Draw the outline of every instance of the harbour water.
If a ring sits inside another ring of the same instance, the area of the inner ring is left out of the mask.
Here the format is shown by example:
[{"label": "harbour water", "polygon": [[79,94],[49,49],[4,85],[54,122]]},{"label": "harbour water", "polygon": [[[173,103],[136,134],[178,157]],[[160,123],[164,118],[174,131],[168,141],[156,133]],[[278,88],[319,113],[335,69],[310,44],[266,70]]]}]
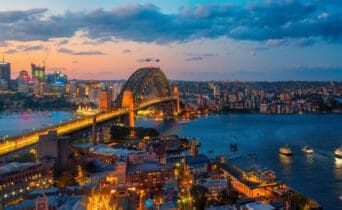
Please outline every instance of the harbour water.
[{"label": "harbour water", "polygon": [[[201,141],[200,152],[212,157],[221,154],[230,157],[253,153],[257,154],[257,162],[269,168],[275,172],[278,178],[297,190],[311,197],[320,203],[326,209],[341,209],[342,202],[339,198],[342,194],[342,160],[335,159],[333,155],[334,149],[342,145],[342,114],[324,114],[284,115],[240,114],[226,114],[224,115],[211,115],[188,121],[167,121],[137,120],[137,126],[156,127],[163,135],[174,134],[195,137]],[[0,114],[0,139],[5,135],[14,135],[55,124],[76,118],[69,112],[33,112],[31,113]],[[287,145],[292,149],[293,155],[289,157],[278,155],[279,147]],[[315,153],[311,155],[304,154],[300,149],[306,145],[314,149]],[[230,150],[230,143],[237,143],[237,152],[233,153]]]},{"label": "harbour water", "polygon": [[0,112],[0,139],[2,140],[9,137],[18,135],[47,127],[68,121],[76,118],[71,112],[55,111],[49,112],[45,111],[37,111],[37,112],[3,113]]},{"label": "harbour water", "polygon": [[[342,114],[324,114],[284,115],[240,114],[227,114],[225,115],[211,115],[197,119],[188,121],[138,121],[137,126],[152,126],[165,134],[175,134],[194,137],[198,138],[202,144],[200,151],[206,154],[210,157],[214,157],[219,154],[223,154],[229,157],[253,153],[257,154],[257,162],[269,168],[274,171],[279,179],[283,181],[296,190],[309,196],[320,203],[324,209],[342,209],[342,201],[339,196],[342,196],[342,159],[335,159],[333,153],[334,149],[342,144]],[[293,155],[290,157],[279,155],[278,148],[287,145],[292,149]],[[300,149],[306,145],[314,149],[315,153],[312,155],[306,155]],[[236,143],[238,148],[236,153],[230,152],[230,143]],[[209,154],[209,150],[214,151]]]}]

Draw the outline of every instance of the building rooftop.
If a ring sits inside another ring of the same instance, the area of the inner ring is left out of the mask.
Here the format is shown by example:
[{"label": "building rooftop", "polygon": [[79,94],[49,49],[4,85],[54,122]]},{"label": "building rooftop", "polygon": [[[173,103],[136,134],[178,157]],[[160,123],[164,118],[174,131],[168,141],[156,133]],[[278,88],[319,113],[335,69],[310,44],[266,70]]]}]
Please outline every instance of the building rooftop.
[{"label": "building rooftop", "polygon": [[233,210],[234,208],[228,205],[223,205],[225,206],[217,206],[213,207],[205,208],[205,210]]},{"label": "building rooftop", "polygon": [[189,156],[186,157],[187,164],[190,166],[195,167],[203,167],[209,162],[209,158],[205,155],[203,154],[199,154],[197,157]]},{"label": "building rooftop", "polygon": [[141,164],[128,165],[128,174],[132,174],[137,172],[138,171],[142,171],[146,172],[155,171],[163,170],[172,169],[171,167],[166,165],[153,162],[145,162]]},{"label": "building rooftop", "polygon": [[29,193],[31,195],[40,195],[42,193],[47,194],[56,193],[61,189],[59,188],[49,188],[45,189],[36,189]]},{"label": "building rooftop", "polygon": [[160,205],[160,210],[176,209],[178,209],[178,206],[176,202],[166,202],[168,203],[164,203]]},{"label": "building rooftop", "polygon": [[[24,200],[19,203],[15,205],[10,206],[5,208],[5,210],[9,210],[26,209],[35,209],[36,199],[26,199],[28,200]],[[48,199],[48,204],[49,206],[53,206],[57,207],[62,203],[62,199],[64,199],[60,196],[49,196],[45,197]]]},{"label": "building rooftop", "polygon": [[250,203],[246,204],[246,206],[248,209],[259,210],[272,210],[276,209],[272,206],[268,204],[257,202],[252,202],[254,203]]},{"label": "building rooftop", "polygon": [[0,168],[0,175],[4,175],[7,174],[24,169],[28,167],[40,165],[41,163],[28,162],[28,163],[11,162],[11,163],[5,165],[1,167]]},{"label": "building rooftop", "polygon": [[204,179],[198,180],[198,184],[202,185],[203,186],[209,187],[210,186],[217,186],[226,185],[228,184],[227,179],[215,179],[207,178],[209,179]]},{"label": "building rooftop", "polygon": [[111,147],[108,146],[103,144],[99,144],[91,148],[90,151],[94,154],[103,155],[114,156],[112,155],[121,156],[127,156],[129,154],[136,153],[136,151],[135,150],[131,150],[119,148],[115,148]]}]

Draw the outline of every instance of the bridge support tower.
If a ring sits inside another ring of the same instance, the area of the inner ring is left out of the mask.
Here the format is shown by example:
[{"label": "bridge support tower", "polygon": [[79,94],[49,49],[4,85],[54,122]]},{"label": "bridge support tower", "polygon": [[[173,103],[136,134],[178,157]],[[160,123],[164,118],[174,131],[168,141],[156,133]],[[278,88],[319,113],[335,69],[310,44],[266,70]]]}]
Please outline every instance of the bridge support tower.
[{"label": "bridge support tower", "polygon": [[[127,109],[128,109],[128,116],[125,116],[124,121],[125,126],[130,128],[134,128],[135,124],[135,120],[134,105],[134,100],[132,91],[128,90],[124,91],[122,99],[122,108]],[[130,134],[131,137],[135,137],[135,134],[133,130],[132,130]]]},{"label": "bridge support tower", "polygon": [[176,96],[177,96],[176,105],[176,107],[175,114],[179,114],[180,112],[180,106],[179,93],[180,95],[178,87],[176,85],[173,89],[173,95]]},{"label": "bridge support tower", "polygon": [[93,145],[97,145],[97,138],[96,123],[96,116],[93,116],[92,122],[93,120],[92,127],[92,135]]}]

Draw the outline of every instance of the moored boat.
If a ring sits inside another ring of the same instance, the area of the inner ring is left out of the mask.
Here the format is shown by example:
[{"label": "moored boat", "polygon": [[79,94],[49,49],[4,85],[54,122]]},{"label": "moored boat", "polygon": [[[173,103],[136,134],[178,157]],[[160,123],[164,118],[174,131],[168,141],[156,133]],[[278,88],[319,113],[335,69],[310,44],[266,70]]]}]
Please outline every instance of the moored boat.
[{"label": "moored boat", "polygon": [[291,156],[292,154],[292,153],[291,149],[287,146],[285,147],[280,147],[279,149],[279,153],[284,155]]},{"label": "moored boat", "polygon": [[306,154],[313,154],[314,152],[315,151],[311,148],[307,146],[305,146],[300,150]]},{"label": "moored boat", "polygon": [[334,151],[334,154],[336,158],[342,159],[342,147],[338,147],[340,148],[336,148]]}]

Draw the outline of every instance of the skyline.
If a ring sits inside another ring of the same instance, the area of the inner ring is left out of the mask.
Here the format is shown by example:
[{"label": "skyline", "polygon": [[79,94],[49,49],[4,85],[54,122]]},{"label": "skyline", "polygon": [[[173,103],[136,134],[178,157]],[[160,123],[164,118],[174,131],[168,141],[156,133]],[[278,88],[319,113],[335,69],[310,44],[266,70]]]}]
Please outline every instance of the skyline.
[{"label": "skyline", "polygon": [[226,1],[220,4],[212,4],[208,1],[175,1],[171,3],[155,1],[142,1],[138,4],[133,1],[93,1],[89,2],[75,1],[39,1],[30,2],[19,0],[15,4],[8,0],[0,0],[0,4],[5,6],[0,9],[0,26],[2,30],[0,37],[0,52],[12,66],[12,78],[16,78],[20,70],[29,70],[30,63],[45,64],[49,71],[60,69],[68,75],[70,79],[126,79],[138,68],[153,64],[142,61],[149,59],[160,59],[160,63],[153,63],[161,67],[169,79],[184,80],[265,80],[271,81],[284,80],[342,80],[342,27],[342,9],[338,0],[326,2],[322,0],[306,1],[293,0],[271,1]]}]

